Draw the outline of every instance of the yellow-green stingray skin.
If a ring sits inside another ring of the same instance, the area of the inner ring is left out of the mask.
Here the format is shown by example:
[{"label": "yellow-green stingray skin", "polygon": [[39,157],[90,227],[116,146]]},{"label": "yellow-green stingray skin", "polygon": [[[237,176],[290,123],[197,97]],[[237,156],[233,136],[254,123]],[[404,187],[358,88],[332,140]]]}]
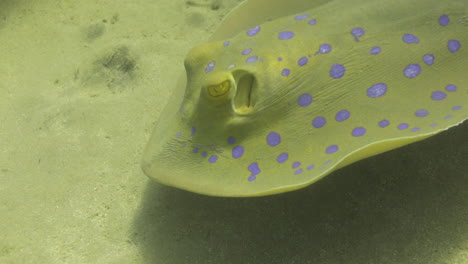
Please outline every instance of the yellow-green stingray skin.
[{"label": "yellow-green stingray skin", "polygon": [[209,42],[191,50],[185,60],[186,75],[176,88],[154,131],[146,150],[142,166],[148,176],[162,183],[198,193],[219,196],[257,196],[284,192],[307,186],[335,170],[358,160],[426,138],[463,122],[468,117],[468,1],[464,0],[349,0],[321,1],[305,0],[277,1],[253,0],[241,5],[223,23]]}]

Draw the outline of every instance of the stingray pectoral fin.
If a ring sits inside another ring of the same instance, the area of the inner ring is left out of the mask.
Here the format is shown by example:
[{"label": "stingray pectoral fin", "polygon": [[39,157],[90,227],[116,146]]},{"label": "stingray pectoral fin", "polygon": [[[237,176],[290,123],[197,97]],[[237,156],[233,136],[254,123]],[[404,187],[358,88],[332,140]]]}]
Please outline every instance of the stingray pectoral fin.
[{"label": "stingray pectoral fin", "polygon": [[243,2],[229,13],[224,20],[210,38],[211,41],[220,40],[230,38],[239,32],[247,28],[250,28],[258,24],[263,23],[268,20],[272,20],[277,18],[302,12],[306,10],[314,8],[332,1],[333,0],[293,0],[283,1],[261,0],[249,0]]},{"label": "stingray pectoral fin", "polygon": [[227,19],[211,39],[217,40],[192,48],[185,61],[186,76],[176,88],[153,133],[144,155],[143,170],[150,177],[168,185],[203,194],[222,196],[254,196],[278,193],[300,188],[313,183],[337,169],[359,160],[421,140],[455,126],[468,118],[467,46],[468,40],[466,17],[468,7],[465,0],[379,0],[298,0],[284,1],[250,0]]},{"label": "stingray pectoral fin", "polygon": [[363,159],[376,155],[410,144],[427,138],[433,135],[434,133],[425,135],[421,135],[407,138],[391,139],[373,143],[369,145],[363,147],[357,150],[346,157],[334,168],[338,169]]}]

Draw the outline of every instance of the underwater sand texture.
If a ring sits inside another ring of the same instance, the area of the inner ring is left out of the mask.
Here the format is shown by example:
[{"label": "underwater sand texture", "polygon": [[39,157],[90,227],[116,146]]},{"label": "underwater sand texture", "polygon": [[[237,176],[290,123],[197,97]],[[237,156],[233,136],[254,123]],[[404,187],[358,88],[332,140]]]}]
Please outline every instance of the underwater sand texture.
[{"label": "underwater sand texture", "polygon": [[190,193],[151,182],[140,170],[142,152],[156,120],[178,78],[185,55],[192,46],[206,41],[223,15],[239,1],[223,1],[220,8],[213,10],[207,1],[197,1],[199,5],[187,5],[185,1],[83,1],[17,1],[0,1],[0,143],[0,263],[169,263],[253,263],[436,263],[463,264],[467,262],[467,173],[468,125],[463,124],[424,141],[359,162],[332,174],[308,188],[276,196],[245,199],[215,198]]}]

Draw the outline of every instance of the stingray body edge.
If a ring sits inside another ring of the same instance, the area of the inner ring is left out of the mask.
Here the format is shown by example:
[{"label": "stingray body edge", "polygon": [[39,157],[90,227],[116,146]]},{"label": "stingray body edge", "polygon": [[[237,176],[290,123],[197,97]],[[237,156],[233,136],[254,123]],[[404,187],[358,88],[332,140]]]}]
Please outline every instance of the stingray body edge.
[{"label": "stingray body edge", "polygon": [[[189,52],[185,61],[186,75],[174,91],[152,135],[145,152],[142,165],[143,170],[149,177],[167,185],[206,195],[235,197],[268,195],[298,189],[313,183],[335,170],[362,159],[424,139],[463,122],[468,116],[468,53],[466,47],[468,40],[468,4],[458,0],[442,2],[434,0],[409,1],[318,1],[302,12],[291,15],[292,10],[297,11],[311,1],[294,0],[294,5],[281,17],[281,10],[273,10],[272,18],[260,23],[254,19],[246,21],[246,28],[240,31],[233,21],[246,16],[246,7],[266,2],[259,0],[242,5],[225,21],[210,42],[196,47]],[[265,6],[265,12],[272,9]]]}]

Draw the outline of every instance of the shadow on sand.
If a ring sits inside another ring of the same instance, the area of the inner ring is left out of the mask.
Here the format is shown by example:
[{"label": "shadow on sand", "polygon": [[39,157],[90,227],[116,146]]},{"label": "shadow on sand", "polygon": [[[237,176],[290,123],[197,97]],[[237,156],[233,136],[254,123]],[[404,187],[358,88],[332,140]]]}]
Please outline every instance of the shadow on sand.
[{"label": "shadow on sand", "polygon": [[327,263],[401,263],[454,263],[449,260],[460,253],[467,241],[468,229],[466,222],[468,218],[468,164],[466,160],[468,148],[468,121],[464,124],[423,141],[364,160],[335,172],[315,184],[301,190],[278,195],[254,198],[221,198],[198,195],[153,183],[148,184],[141,207],[134,220],[132,240],[140,249],[144,259],[149,263],[202,263],[284,264]]}]

